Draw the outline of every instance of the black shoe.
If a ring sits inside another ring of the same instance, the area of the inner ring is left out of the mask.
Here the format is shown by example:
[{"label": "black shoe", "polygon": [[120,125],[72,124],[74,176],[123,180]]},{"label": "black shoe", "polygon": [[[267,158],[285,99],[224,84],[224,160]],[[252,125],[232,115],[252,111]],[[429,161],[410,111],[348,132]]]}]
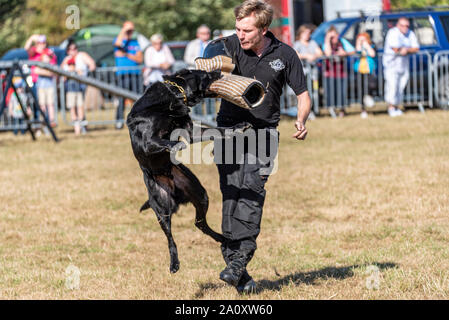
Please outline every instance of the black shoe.
[{"label": "black shoe", "polygon": [[242,260],[238,259],[234,260],[232,260],[228,265],[220,274],[220,279],[229,284],[233,286],[237,287],[238,284],[244,273],[245,269],[245,265]]},{"label": "black shoe", "polygon": [[236,288],[239,294],[247,294],[256,293],[257,287],[255,282],[246,270],[245,270]]}]

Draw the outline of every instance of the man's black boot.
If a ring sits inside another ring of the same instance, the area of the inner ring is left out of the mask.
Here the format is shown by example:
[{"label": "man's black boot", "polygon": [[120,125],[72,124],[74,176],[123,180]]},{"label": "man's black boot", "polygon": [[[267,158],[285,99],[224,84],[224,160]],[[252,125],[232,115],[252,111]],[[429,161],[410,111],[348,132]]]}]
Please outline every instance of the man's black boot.
[{"label": "man's black boot", "polygon": [[220,279],[229,284],[236,287],[241,279],[245,270],[245,265],[242,259],[235,259],[230,262],[227,266],[220,274]]},{"label": "man's black boot", "polygon": [[257,288],[255,283],[253,279],[248,273],[245,269],[244,272],[236,288],[239,294],[248,294],[255,293]]}]

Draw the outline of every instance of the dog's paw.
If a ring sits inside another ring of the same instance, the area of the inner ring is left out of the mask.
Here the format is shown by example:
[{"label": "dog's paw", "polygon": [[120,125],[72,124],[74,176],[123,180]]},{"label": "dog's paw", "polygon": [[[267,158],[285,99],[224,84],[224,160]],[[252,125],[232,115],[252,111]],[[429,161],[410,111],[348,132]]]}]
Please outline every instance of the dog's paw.
[{"label": "dog's paw", "polygon": [[230,135],[230,136],[234,136],[240,134],[242,134],[247,130],[253,127],[250,123],[246,122],[242,122],[242,123],[237,124],[232,127],[232,132]]},{"label": "dog's paw", "polygon": [[236,131],[238,133],[242,133],[249,129],[253,127],[251,123],[247,122],[243,122],[234,126],[234,131]]},{"label": "dog's paw", "polygon": [[170,273],[175,273],[179,270],[180,266],[180,263],[178,259],[173,260],[175,261],[172,260],[170,264]]}]

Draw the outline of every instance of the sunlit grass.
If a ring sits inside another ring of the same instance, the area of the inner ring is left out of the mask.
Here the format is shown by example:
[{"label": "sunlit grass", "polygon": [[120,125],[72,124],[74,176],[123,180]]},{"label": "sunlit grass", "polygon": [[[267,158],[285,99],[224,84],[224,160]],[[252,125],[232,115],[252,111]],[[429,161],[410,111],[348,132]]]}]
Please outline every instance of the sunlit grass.
[{"label": "sunlit grass", "polygon": [[[356,115],[341,119],[321,118],[308,123],[309,135],[304,143],[292,139],[293,121],[282,121],[278,172],[269,178],[261,233],[258,240],[258,249],[248,269],[263,290],[251,299],[447,299],[449,295],[449,192],[449,112],[429,111],[425,115],[409,111],[404,117],[392,119],[382,114],[363,120]],[[33,142],[29,136],[14,137],[12,133],[0,133],[0,298],[75,299],[246,299],[217,278],[224,265],[218,244],[194,227],[194,211],[192,206],[182,207],[173,220],[173,233],[178,246],[181,268],[177,274],[170,275],[167,242],[152,211],[137,212],[147,197],[141,172],[131,150],[127,130],[91,130],[87,136],[76,138],[70,129],[62,125],[56,131],[62,141],[56,144],[44,136]],[[210,202],[208,218],[214,230],[220,230],[221,197],[216,169],[213,165],[189,165],[208,191]],[[79,290],[68,290],[65,286],[65,270],[71,263],[81,270]],[[370,265],[375,265],[380,269],[379,289],[367,289],[366,281]]]}]

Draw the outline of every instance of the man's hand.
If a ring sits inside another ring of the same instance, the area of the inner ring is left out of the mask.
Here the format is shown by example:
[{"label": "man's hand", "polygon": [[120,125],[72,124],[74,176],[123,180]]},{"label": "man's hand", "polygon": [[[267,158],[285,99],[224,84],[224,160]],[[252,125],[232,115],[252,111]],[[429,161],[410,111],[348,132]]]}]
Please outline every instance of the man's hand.
[{"label": "man's hand", "polygon": [[408,49],[406,47],[402,47],[401,49],[400,47],[399,54],[403,56],[404,56],[408,54]]},{"label": "man's hand", "polygon": [[304,140],[306,137],[308,132],[306,126],[305,128],[305,124],[301,121],[300,122],[299,120],[295,122],[295,126],[297,130],[297,131],[292,137],[297,139],[300,140]]},{"label": "man's hand", "polygon": [[305,126],[305,123],[310,113],[311,109],[311,102],[310,97],[307,90],[301,93],[301,94],[297,95],[298,103],[298,111],[297,120],[295,123],[295,127],[297,131],[292,137],[297,139],[300,140],[304,140],[306,137],[308,132]]}]

